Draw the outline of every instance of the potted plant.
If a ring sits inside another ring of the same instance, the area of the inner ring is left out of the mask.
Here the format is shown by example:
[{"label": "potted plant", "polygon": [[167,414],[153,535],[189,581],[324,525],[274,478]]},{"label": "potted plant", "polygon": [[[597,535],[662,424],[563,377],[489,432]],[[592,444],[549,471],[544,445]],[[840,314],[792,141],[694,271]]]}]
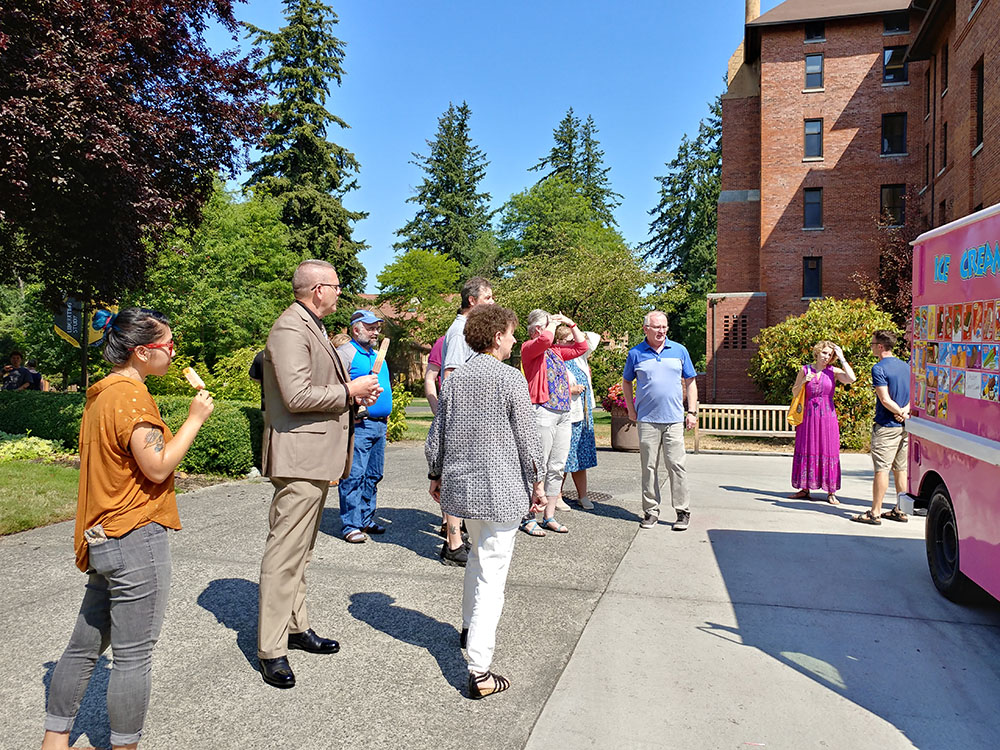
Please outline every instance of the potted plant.
[{"label": "potted plant", "polygon": [[602,407],[611,414],[611,445],[613,450],[634,452],[639,450],[639,445],[637,425],[629,419],[625,400],[622,389],[622,384],[618,382],[611,386],[602,401]]}]

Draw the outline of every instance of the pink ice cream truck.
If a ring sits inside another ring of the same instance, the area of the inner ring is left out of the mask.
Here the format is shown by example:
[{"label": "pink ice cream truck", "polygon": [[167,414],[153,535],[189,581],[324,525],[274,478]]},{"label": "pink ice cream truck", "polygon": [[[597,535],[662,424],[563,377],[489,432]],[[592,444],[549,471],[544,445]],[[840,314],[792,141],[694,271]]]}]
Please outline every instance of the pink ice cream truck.
[{"label": "pink ice cream truck", "polygon": [[1000,600],[1000,396],[998,392],[1000,327],[1000,204],[924,233],[913,242],[913,328],[911,370],[911,417],[906,424],[910,434],[908,490],[902,502],[927,509],[926,548],[931,577],[941,594],[958,601],[976,591],[970,580]]}]

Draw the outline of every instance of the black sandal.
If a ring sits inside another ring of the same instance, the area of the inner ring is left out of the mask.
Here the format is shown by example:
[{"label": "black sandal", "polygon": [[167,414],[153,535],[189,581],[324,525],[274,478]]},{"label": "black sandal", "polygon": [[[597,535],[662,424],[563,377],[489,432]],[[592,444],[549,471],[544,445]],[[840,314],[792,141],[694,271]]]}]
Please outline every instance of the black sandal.
[{"label": "black sandal", "polygon": [[850,520],[856,522],[871,525],[881,525],[881,520],[873,514],[870,509],[862,514],[850,517]]},{"label": "black sandal", "polygon": [[[488,671],[481,674],[473,672],[469,673],[468,690],[470,699],[480,699],[493,694],[507,690],[511,686],[508,679]],[[490,688],[483,688],[482,684],[492,678],[494,685]]]},{"label": "black sandal", "polygon": [[880,515],[882,516],[880,517],[899,522],[908,522],[908,516],[896,507],[891,510]]}]

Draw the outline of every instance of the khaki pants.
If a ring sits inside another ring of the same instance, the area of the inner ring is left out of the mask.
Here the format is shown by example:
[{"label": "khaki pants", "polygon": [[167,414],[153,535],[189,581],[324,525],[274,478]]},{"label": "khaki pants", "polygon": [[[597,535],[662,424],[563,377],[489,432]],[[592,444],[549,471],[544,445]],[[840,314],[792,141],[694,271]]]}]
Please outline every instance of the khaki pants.
[{"label": "khaki pants", "polygon": [[271,478],[275,490],[269,514],[270,528],[261,565],[259,595],[258,658],[269,659],[287,655],[287,641],[289,633],[298,633],[309,629],[305,599],[306,589],[305,572],[311,558],[329,486],[329,481]]},{"label": "khaki pants", "polygon": [[686,478],[686,452],[684,442],[684,423],[662,423],[638,422],[638,429],[640,455],[642,470],[642,502],[644,512],[659,516],[660,496],[660,484],[658,469],[661,455],[669,476],[672,507],[677,511],[689,511],[689,499]]}]

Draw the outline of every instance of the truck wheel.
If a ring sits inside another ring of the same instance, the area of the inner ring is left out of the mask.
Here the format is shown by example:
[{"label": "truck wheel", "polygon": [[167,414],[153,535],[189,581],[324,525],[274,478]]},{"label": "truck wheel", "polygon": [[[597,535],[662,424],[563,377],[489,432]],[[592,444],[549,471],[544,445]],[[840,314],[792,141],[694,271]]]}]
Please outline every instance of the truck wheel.
[{"label": "truck wheel", "polygon": [[959,539],[954,511],[947,488],[942,483],[932,493],[928,510],[925,529],[926,551],[931,577],[938,591],[951,601],[962,602],[973,599],[977,588],[960,570],[959,561]]}]

